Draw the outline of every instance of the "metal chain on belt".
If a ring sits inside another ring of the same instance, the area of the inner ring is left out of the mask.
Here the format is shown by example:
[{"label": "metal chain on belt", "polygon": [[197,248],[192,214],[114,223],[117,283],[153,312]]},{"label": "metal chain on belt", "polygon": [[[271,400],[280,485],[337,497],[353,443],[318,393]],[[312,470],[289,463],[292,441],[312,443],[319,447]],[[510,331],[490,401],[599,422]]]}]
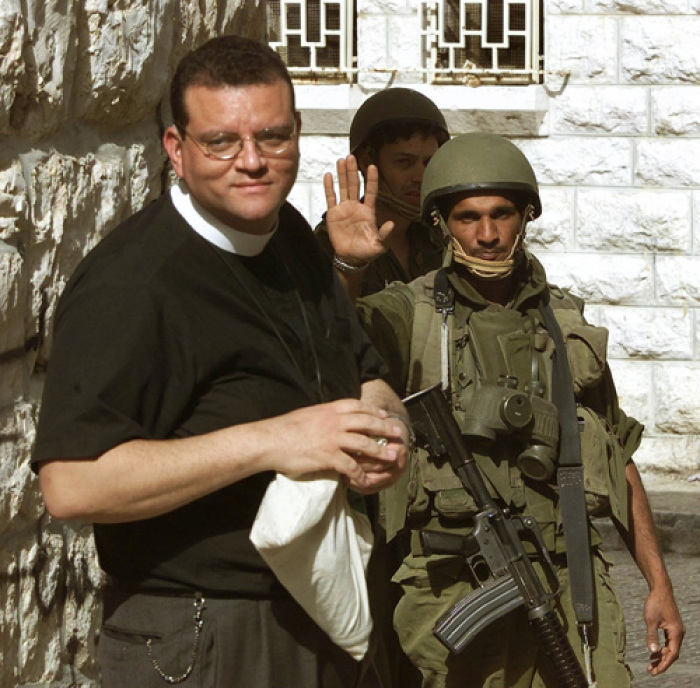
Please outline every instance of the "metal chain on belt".
[{"label": "metal chain on belt", "polygon": [[156,672],[169,684],[178,684],[183,682],[189,677],[193,670],[195,665],[199,650],[199,645],[203,624],[202,613],[205,606],[205,599],[199,591],[195,595],[194,605],[195,611],[193,618],[195,630],[190,662],[183,673],[177,676],[167,675],[161,668],[153,653],[152,646],[152,639],[148,639],[146,645],[149,658]]}]

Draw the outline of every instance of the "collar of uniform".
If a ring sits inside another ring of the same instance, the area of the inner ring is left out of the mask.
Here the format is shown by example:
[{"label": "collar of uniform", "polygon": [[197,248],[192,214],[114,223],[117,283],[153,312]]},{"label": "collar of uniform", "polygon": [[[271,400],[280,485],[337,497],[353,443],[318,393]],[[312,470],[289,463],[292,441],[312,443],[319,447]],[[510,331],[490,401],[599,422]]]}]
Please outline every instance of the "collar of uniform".
[{"label": "collar of uniform", "polygon": [[192,228],[196,232],[210,243],[227,252],[244,256],[255,256],[261,254],[277,230],[277,223],[268,234],[262,236],[239,231],[230,227],[216,218],[198,203],[191,195],[184,181],[180,180],[178,184],[171,187],[170,194],[174,206],[179,213]]}]

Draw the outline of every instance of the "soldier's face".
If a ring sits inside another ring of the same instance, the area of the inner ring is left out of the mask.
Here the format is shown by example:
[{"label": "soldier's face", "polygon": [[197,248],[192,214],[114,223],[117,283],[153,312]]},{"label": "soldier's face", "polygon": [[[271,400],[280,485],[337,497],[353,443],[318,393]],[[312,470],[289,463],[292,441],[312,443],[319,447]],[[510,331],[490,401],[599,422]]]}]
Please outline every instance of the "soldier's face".
[{"label": "soldier's face", "polygon": [[506,197],[474,193],[465,196],[454,205],[450,211],[447,221],[449,232],[459,243],[467,255],[485,260],[500,261],[507,258],[514,246],[521,228],[521,215],[514,203]]},{"label": "soldier's face", "polygon": [[[393,195],[400,200],[418,209],[420,205],[420,192],[422,180],[428,163],[438,148],[438,142],[435,136],[417,132],[408,139],[402,139],[382,145],[374,162],[377,166],[381,178]],[[368,155],[358,161],[365,176],[370,161]]]}]

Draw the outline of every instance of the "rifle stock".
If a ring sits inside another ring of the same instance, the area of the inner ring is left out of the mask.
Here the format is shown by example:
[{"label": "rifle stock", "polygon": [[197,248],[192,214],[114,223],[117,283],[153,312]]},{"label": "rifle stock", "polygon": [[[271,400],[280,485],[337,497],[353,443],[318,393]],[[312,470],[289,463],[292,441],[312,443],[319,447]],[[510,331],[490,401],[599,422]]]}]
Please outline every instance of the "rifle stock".
[{"label": "rifle stock", "polygon": [[[439,619],[434,630],[436,637],[452,652],[459,653],[485,628],[498,618],[521,606],[526,607],[530,624],[561,688],[587,688],[588,682],[560,621],[550,603],[558,592],[554,568],[534,519],[512,515],[499,507],[491,496],[439,386],[434,386],[410,396],[404,402],[410,416],[418,441],[434,456],[446,459],[474,500],[478,511],[472,536],[422,531],[421,538],[426,553],[456,554],[464,557],[480,586],[451,608]],[[523,535],[535,543],[537,554],[551,589],[544,588],[523,545]],[[456,538],[466,541],[458,544]]]}]

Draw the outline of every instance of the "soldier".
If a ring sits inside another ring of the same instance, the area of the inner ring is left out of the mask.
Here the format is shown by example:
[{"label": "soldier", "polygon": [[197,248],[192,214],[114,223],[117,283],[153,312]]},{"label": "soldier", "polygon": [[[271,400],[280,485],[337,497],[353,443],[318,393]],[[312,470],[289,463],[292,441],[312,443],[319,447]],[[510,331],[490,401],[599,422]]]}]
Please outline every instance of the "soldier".
[{"label": "soldier", "polygon": [[[581,664],[590,659],[589,681],[602,687],[630,687],[631,673],[625,659],[625,634],[621,610],[590,515],[611,515],[650,588],[644,607],[651,674],[664,672],[677,659],[685,632],[656,536],[648,500],[632,456],[640,443],[643,426],[620,410],[611,374],[606,362],[607,332],[585,321],[582,301],[547,283],[544,268],[524,245],[526,225],[542,213],[538,185],[530,163],[514,144],[499,136],[474,132],[451,140],[432,157],[424,176],[421,195],[423,220],[439,226],[451,239],[442,268],[407,284],[397,284],[356,302],[362,323],[392,369],[393,385],[399,394],[409,394],[440,383],[496,502],[516,514],[528,514],[536,519],[561,587],[555,606]],[[393,578],[404,590],[393,620],[405,652],[422,673],[424,688],[451,686],[526,688],[559,686],[541,657],[523,609],[512,611],[488,626],[461,654],[451,654],[432,634],[438,617],[477,588],[476,581],[461,557],[426,554],[418,534],[423,529],[469,534],[476,505],[448,464],[420,448],[414,450],[405,480],[388,490],[387,537],[403,530],[411,532],[411,551]],[[360,205],[348,165],[339,166],[340,204],[326,179],[329,229],[337,255],[346,262],[380,249],[379,231],[371,222],[372,197]],[[557,472],[560,442],[573,423],[582,454],[586,508],[580,511],[583,524],[564,521]],[[556,331],[563,336],[570,369],[569,398],[576,396],[573,420],[553,404],[553,388],[569,374],[553,373]],[[595,598],[588,597],[593,624],[578,624],[574,606],[582,598],[571,582],[570,570],[591,568]],[[533,422],[520,427],[503,419],[504,402],[514,393],[530,400]],[[587,534],[585,552],[569,546],[569,536],[579,524]],[[503,402],[486,408],[486,397]],[[659,644],[658,631],[663,631],[666,641]]]},{"label": "soldier", "polygon": [[[377,221],[388,228],[390,222],[394,229],[383,243],[384,253],[369,263],[360,258],[350,264],[335,256],[335,265],[343,279],[354,273],[362,273],[362,280],[350,279],[349,284],[359,288],[356,296],[374,293],[393,281],[407,282],[440,266],[444,249],[444,242],[439,230],[420,221],[420,188],[425,168],[434,153],[450,137],[444,117],[431,100],[417,91],[406,88],[392,88],[378,92],[364,102],[353,119],[350,130],[350,156],[346,159],[350,165],[357,165],[366,181],[371,164],[378,168],[379,190],[376,203]],[[332,253],[324,219],[315,230],[319,239],[328,252]]]}]

